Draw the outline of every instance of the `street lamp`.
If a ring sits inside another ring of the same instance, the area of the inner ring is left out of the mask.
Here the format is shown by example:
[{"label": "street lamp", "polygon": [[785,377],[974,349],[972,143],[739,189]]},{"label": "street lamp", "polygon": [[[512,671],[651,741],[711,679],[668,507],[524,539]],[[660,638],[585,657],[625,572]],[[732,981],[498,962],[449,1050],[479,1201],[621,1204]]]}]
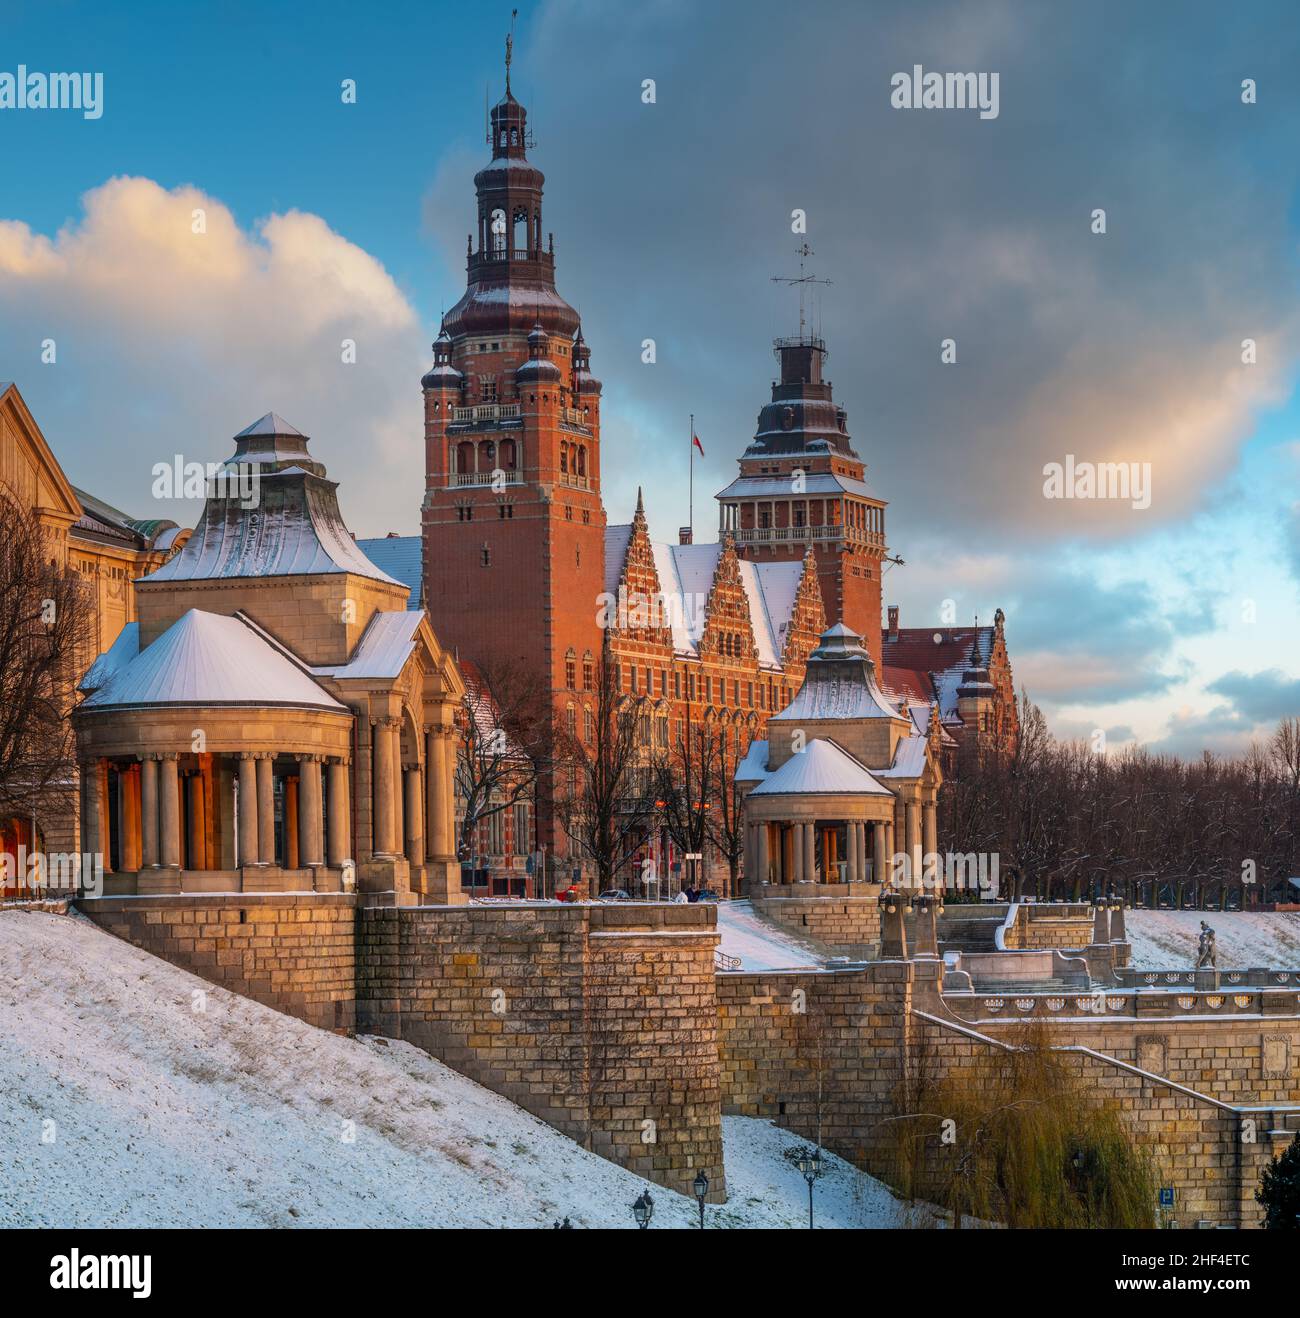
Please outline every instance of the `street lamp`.
[{"label": "street lamp", "polygon": [[808,1186],[809,1198],[809,1229],[813,1229],[814,1224],[813,1211],[813,1189],[814,1183],[821,1173],[820,1149],[814,1148],[805,1148],[801,1149],[796,1157],[796,1165],[806,1181]]},{"label": "street lamp", "polygon": [[699,1208],[699,1225],[701,1230],[705,1228],[705,1199],[709,1186],[708,1178],[702,1171],[694,1178],[693,1187]]},{"label": "street lamp", "polygon": [[650,1223],[654,1211],[653,1200],[647,1190],[632,1204],[632,1211],[639,1229],[645,1230]]}]

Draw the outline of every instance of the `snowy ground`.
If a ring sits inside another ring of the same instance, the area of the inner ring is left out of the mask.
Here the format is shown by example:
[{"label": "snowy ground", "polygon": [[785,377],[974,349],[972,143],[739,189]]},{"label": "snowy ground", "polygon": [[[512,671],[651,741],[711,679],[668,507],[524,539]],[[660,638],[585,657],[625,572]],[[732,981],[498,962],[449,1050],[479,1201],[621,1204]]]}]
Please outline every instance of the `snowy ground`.
[{"label": "snowy ground", "polygon": [[823,965],[823,959],[811,945],[761,919],[755,914],[749,901],[720,902],[717,907],[718,930],[721,936],[720,949],[725,955],[740,957],[742,962],[740,969],[760,971]]},{"label": "snowy ground", "polygon": [[1216,932],[1218,968],[1242,969],[1261,966],[1278,969],[1300,969],[1300,913],[1161,911],[1128,909],[1125,913],[1126,929],[1132,948],[1132,965],[1142,969],[1188,969],[1195,965],[1200,923],[1204,919]]},{"label": "snowy ground", "polygon": [[[633,1227],[630,1204],[649,1187],[656,1205],[653,1227],[690,1226],[696,1221],[696,1205],[610,1164],[407,1044],[335,1037],[208,984],[96,929],[81,917],[0,911],[0,1086],[7,1108],[0,1130],[0,1224],[27,1226],[464,1226],[545,1226],[567,1214],[577,1227]],[[706,1209],[710,1227],[804,1227],[807,1209],[806,1185],[783,1153],[801,1142],[765,1122],[727,1117],[724,1135],[730,1202]],[[827,1170],[816,1190],[818,1226],[893,1227],[919,1221],[878,1182],[827,1154]]]}]

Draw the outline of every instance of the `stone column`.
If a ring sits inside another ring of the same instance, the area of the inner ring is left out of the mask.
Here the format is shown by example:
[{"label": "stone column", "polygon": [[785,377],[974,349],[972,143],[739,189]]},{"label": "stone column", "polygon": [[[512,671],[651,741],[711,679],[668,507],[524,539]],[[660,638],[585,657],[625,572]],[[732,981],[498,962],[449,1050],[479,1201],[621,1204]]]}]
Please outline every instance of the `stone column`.
[{"label": "stone column", "polygon": [[803,835],[804,849],[804,876],[807,881],[816,882],[816,859],[815,846],[817,825],[815,821],[810,823],[805,823]]},{"label": "stone column", "polygon": [[163,756],[161,767],[161,814],[160,845],[162,866],[166,868],[179,868],[180,864],[181,827],[178,758],[174,752]]},{"label": "stone column", "polygon": [[906,848],[910,865],[909,886],[918,887],[921,879],[921,837],[920,814],[917,802],[910,799],[905,802],[905,818]]},{"label": "stone column", "polygon": [[259,860],[256,762],[252,753],[240,753],[238,775],[239,788],[238,797],[238,858],[240,867],[256,864]]},{"label": "stone column", "polygon": [[792,825],[792,850],[793,882],[798,883],[805,879],[804,868],[805,853],[804,840],[806,825],[797,822]]},{"label": "stone column", "polygon": [[341,760],[331,760],[328,767],[329,828],[327,862],[330,867],[340,868],[346,860],[351,858],[349,843],[351,822],[350,817],[348,766]]},{"label": "stone column", "polygon": [[268,751],[258,754],[256,762],[259,857],[258,863],[265,865],[275,865],[275,851],[274,790],[272,757]]},{"label": "stone column", "polygon": [[769,875],[769,847],[768,826],[766,822],[759,822],[757,826],[756,852],[757,881],[761,883],[767,883]]},{"label": "stone column", "polygon": [[158,797],[159,775],[158,758],[146,755],[141,762],[141,852],[142,868],[157,868],[159,864],[159,824]]},{"label": "stone column", "polygon": [[283,855],[281,859],[282,867],[297,870],[303,862],[300,857],[299,844],[300,837],[299,778],[294,775],[282,778],[282,817]]},{"label": "stone column", "polygon": [[937,834],[937,809],[935,801],[927,801],[923,807],[923,839],[924,851],[927,857],[937,854],[938,849]]},{"label": "stone column", "polygon": [[1092,940],[1093,944],[1104,944],[1110,942],[1109,918],[1109,909],[1104,898],[1098,901],[1094,907],[1094,924]]},{"label": "stone column", "polygon": [[1110,914],[1109,930],[1111,942],[1127,942],[1123,899],[1115,899],[1115,903],[1112,908]]},{"label": "stone column", "polygon": [[372,850],[374,854],[391,855],[395,852],[394,840],[394,756],[393,747],[395,720],[384,718],[374,724],[374,786]]},{"label": "stone column", "polygon": [[187,791],[186,831],[187,845],[187,866],[193,870],[206,869],[206,815],[202,775],[197,773],[186,775]]},{"label": "stone column", "polygon": [[883,883],[892,878],[895,852],[895,826],[892,818],[885,822],[884,827],[886,858],[886,875],[879,880]]},{"label": "stone column", "polygon": [[122,820],[121,839],[122,869],[138,872],[141,867],[140,765],[136,763],[120,775],[120,795]]},{"label": "stone column", "polygon": [[858,842],[858,825],[856,821],[848,820],[846,827],[846,881],[851,884],[860,880],[861,876],[859,869]]},{"label": "stone column", "polygon": [[422,820],[424,796],[421,771],[417,765],[405,769],[405,802],[406,856],[412,866],[422,865],[424,858],[424,841]]},{"label": "stone column", "polygon": [[887,843],[886,834],[887,829],[884,823],[877,821],[872,825],[873,871],[872,877],[875,883],[883,883],[887,880],[888,866],[886,858]]},{"label": "stone column", "polygon": [[457,730],[453,725],[444,729],[442,738],[443,776],[438,788],[439,801],[444,817],[444,829],[447,840],[447,850],[445,854],[448,859],[454,859],[457,851],[455,808],[455,786],[460,738]]},{"label": "stone column", "polygon": [[424,828],[426,844],[426,858],[432,860],[446,855],[445,851],[439,849],[446,846],[446,839],[442,836],[443,822],[439,805],[438,786],[443,767],[439,729],[433,726],[426,726],[424,730],[425,769],[424,784],[425,795],[424,810]]},{"label": "stone column", "polygon": [[299,756],[299,792],[298,811],[299,833],[299,865],[305,867],[316,867],[321,865],[323,860],[321,847],[322,833],[321,760],[315,754]]},{"label": "stone column", "polygon": [[391,851],[394,855],[405,855],[405,817],[404,767],[402,755],[401,719],[396,719],[392,738],[393,774],[393,825]]},{"label": "stone column", "polygon": [[106,814],[102,786],[102,761],[95,759],[84,763],[82,769],[86,806],[85,849],[91,856],[102,855],[104,859],[104,870],[108,870]]}]

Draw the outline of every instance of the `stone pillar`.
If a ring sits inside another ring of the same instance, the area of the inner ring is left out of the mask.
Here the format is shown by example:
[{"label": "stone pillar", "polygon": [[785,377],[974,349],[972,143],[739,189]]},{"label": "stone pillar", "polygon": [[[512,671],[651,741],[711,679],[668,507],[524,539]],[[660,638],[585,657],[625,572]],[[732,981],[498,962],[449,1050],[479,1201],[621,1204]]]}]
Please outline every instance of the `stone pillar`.
[{"label": "stone pillar", "polygon": [[272,757],[268,751],[259,754],[256,761],[259,858],[258,864],[271,865],[276,864],[275,847],[274,794]]},{"label": "stone pillar", "polygon": [[186,774],[186,851],[187,867],[192,870],[206,869],[206,814],[203,790],[203,778],[200,773]]},{"label": "stone pillar", "polygon": [[393,771],[393,827],[391,849],[392,853],[400,856],[405,854],[405,813],[404,768],[401,743],[401,722],[399,718],[395,723],[392,739]]},{"label": "stone pillar", "polygon": [[927,870],[927,877],[931,877],[931,888],[938,887],[938,873],[937,810],[935,802],[927,801],[923,807],[923,848]]},{"label": "stone pillar", "polygon": [[305,867],[319,867],[322,863],[322,820],[321,765],[320,757],[315,755],[301,755],[299,759],[299,789],[298,812],[299,834],[299,865]]},{"label": "stone pillar", "polygon": [[850,820],[846,826],[846,865],[845,874],[847,883],[858,882],[862,877],[859,867],[858,842],[858,825],[856,821]]},{"label": "stone pillar", "polygon": [[795,822],[792,826],[792,847],[793,881],[799,884],[805,877],[804,869],[805,855],[804,836],[807,825]]},{"label": "stone pillar", "polygon": [[804,845],[804,876],[807,881],[816,882],[816,857],[815,850],[817,822],[811,822],[804,825],[803,837]]},{"label": "stone pillar", "polygon": [[285,776],[282,781],[282,826],[284,854],[281,861],[283,868],[297,870],[303,863],[300,856],[299,843],[300,838],[299,781],[298,776]]},{"label": "stone pillar", "polygon": [[374,787],[372,852],[377,855],[391,855],[395,853],[394,836],[395,817],[394,808],[394,754],[393,747],[395,720],[383,718],[374,725]]},{"label": "stone pillar", "polygon": [[158,758],[148,755],[141,760],[141,854],[142,868],[157,868],[159,864],[159,803],[158,798],[159,776]]},{"label": "stone pillar", "polygon": [[119,774],[119,801],[121,821],[121,867],[125,870],[138,872],[141,867],[140,767],[138,763]]},{"label": "stone pillar", "polygon": [[238,825],[238,860],[241,867],[258,863],[259,859],[256,761],[251,753],[241,753],[239,758]]},{"label": "stone pillar", "polygon": [[1127,942],[1126,933],[1124,907],[1123,899],[1116,899],[1110,914],[1109,930],[1111,942]]},{"label": "stone pillar", "polygon": [[915,887],[919,886],[921,875],[921,836],[920,815],[917,803],[913,800],[908,800],[905,804],[905,817],[906,847],[909,858],[910,867],[909,886]]},{"label": "stone pillar", "polygon": [[757,823],[756,851],[757,857],[756,861],[757,881],[761,883],[768,883],[769,873],[769,845],[768,826],[766,822]]},{"label": "stone pillar", "polygon": [[422,821],[424,795],[421,772],[418,766],[410,766],[405,771],[405,802],[406,856],[412,867],[422,865],[424,858],[424,841]]},{"label": "stone pillar", "polygon": [[160,794],[161,798],[161,820],[160,839],[161,863],[164,868],[180,868],[181,839],[180,835],[181,821],[178,758],[174,752],[162,757]]},{"label": "stone pillar", "polygon": [[1110,943],[1109,918],[1109,910],[1105,899],[1101,898],[1094,906],[1094,924],[1092,942],[1096,944]]},{"label": "stone pillar", "polygon": [[887,840],[886,836],[887,828],[884,823],[877,821],[872,827],[873,869],[872,877],[875,883],[883,883],[887,881],[888,869],[888,863],[886,858]]},{"label": "stone pillar", "polygon": [[82,767],[82,775],[85,788],[86,814],[86,842],[85,849],[91,856],[102,855],[104,859],[104,870],[108,870],[107,847],[107,827],[102,778],[102,760],[95,759],[85,762]]},{"label": "stone pillar", "polygon": [[348,766],[341,760],[331,760],[328,767],[328,778],[329,826],[327,862],[330,867],[340,868],[346,860],[351,859],[349,842],[351,822],[350,817]]},{"label": "stone pillar", "polygon": [[425,756],[425,823],[426,857],[431,860],[446,857],[449,853],[449,840],[445,834],[445,821],[441,808],[439,785],[442,779],[444,765],[440,727],[430,726],[424,730]]},{"label": "stone pillar", "polygon": [[455,788],[460,736],[456,728],[452,726],[445,729],[442,739],[443,777],[438,789],[439,799],[445,819],[445,834],[448,840],[447,858],[452,860],[456,856],[458,844],[455,813]]}]

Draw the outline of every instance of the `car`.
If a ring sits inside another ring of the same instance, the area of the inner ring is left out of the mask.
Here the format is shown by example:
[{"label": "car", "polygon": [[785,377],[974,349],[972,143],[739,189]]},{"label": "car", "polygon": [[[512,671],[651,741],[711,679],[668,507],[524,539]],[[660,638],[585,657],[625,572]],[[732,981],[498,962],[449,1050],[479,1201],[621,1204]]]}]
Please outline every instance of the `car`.
[{"label": "car", "polygon": [[628,901],[632,900],[631,896],[626,890],[614,888],[604,890],[598,894],[598,900],[605,901]]},{"label": "car", "polygon": [[569,886],[571,887],[556,891],[554,895],[555,900],[562,902],[576,902],[580,900],[581,894],[581,890],[576,886]]}]

